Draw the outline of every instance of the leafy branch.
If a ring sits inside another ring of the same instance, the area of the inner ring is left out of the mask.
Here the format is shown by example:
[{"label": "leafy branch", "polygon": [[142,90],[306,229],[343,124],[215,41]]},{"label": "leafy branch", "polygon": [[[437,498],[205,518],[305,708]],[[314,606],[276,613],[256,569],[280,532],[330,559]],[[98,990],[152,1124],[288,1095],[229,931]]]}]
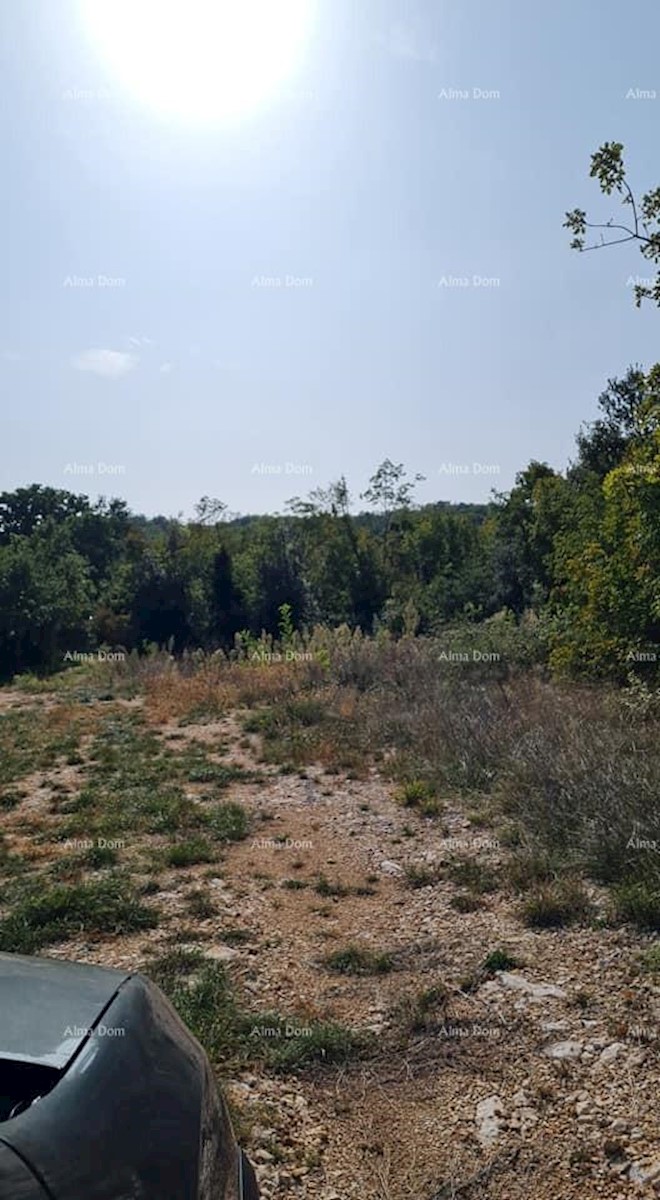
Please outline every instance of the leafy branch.
[{"label": "leafy branch", "polygon": [[[638,243],[642,255],[649,261],[660,265],[660,210],[660,186],[643,194],[639,206],[627,180],[623,156],[623,144],[618,142],[605,142],[591,157],[590,178],[596,178],[604,195],[611,195],[614,191],[621,196],[621,203],[630,209],[631,219],[629,224],[616,223],[612,218],[605,222],[588,222],[586,212],[579,208],[567,213],[563,226],[574,234],[570,247],[581,252],[634,241]],[[660,270],[652,284],[636,284],[634,290],[636,307],[640,307],[642,299],[648,298],[660,305]],[[601,230],[600,239],[586,245],[587,230]],[[608,238],[603,234],[603,230],[621,233],[625,236]]]}]

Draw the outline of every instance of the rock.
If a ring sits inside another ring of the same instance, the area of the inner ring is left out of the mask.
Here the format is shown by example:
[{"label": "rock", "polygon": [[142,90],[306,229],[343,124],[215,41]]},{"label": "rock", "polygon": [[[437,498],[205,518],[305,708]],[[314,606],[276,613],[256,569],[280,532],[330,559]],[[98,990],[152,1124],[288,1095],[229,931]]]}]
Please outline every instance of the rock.
[{"label": "rock", "polygon": [[500,972],[497,977],[501,986],[507,989],[521,992],[536,1000],[547,998],[566,999],[566,992],[553,984],[534,983],[519,975],[507,972]]},{"label": "rock", "polygon": [[236,958],[239,952],[236,948],[226,945],[220,945],[211,947],[206,950],[206,955],[212,959],[223,962],[229,962]]},{"label": "rock", "polygon": [[614,1061],[620,1052],[625,1049],[624,1043],[618,1042],[614,1042],[604,1048],[599,1056],[597,1063],[598,1066],[602,1066]]},{"label": "rock", "polygon": [[593,1108],[591,1101],[587,1099],[576,1102],[576,1115],[580,1118],[592,1112]]},{"label": "rock", "polygon": [[536,1111],[530,1107],[520,1109],[517,1115],[520,1119],[523,1136],[536,1124],[538,1123],[538,1115]]},{"label": "rock", "polygon": [[626,1134],[630,1132],[630,1123],[622,1118],[617,1118],[611,1122],[608,1129],[614,1134]]},{"label": "rock", "polygon": [[554,1043],[544,1048],[543,1052],[545,1056],[558,1060],[573,1060],[579,1058],[582,1052],[583,1044],[578,1041],[564,1041]]},{"label": "rock", "polygon": [[503,1123],[504,1111],[501,1098],[495,1094],[479,1102],[476,1107],[475,1120],[477,1127],[477,1136],[480,1143],[487,1150],[497,1141]]},{"label": "rock", "polygon": [[256,1163],[263,1164],[273,1163],[274,1159],[273,1155],[268,1151],[263,1148],[257,1148],[252,1153],[252,1157]]},{"label": "rock", "polygon": [[633,1182],[637,1182],[645,1184],[655,1182],[660,1179],[660,1159],[657,1159],[652,1162],[645,1165],[640,1163],[634,1162],[631,1164],[628,1172],[628,1178]]},{"label": "rock", "polygon": [[403,875],[403,868],[398,864],[390,860],[384,860],[379,864],[379,868],[382,873],[389,875]]}]

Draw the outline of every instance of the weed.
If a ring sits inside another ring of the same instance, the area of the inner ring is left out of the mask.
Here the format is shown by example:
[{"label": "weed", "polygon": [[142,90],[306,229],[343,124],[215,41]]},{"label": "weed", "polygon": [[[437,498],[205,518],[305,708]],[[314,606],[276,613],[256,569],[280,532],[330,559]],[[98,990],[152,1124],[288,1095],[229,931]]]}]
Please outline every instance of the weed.
[{"label": "weed", "polygon": [[587,919],[591,911],[589,899],[583,884],[577,879],[569,878],[537,887],[522,906],[522,915],[526,924],[534,928],[556,928]]},{"label": "weed", "polygon": [[486,958],[482,966],[482,970],[487,974],[491,975],[499,971],[510,971],[521,966],[521,962],[513,955],[509,954],[507,950],[499,948],[490,953]]},{"label": "weed", "polygon": [[414,864],[407,864],[404,869],[404,875],[405,881],[408,887],[415,889],[434,885],[438,882],[440,875],[437,867],[430,867]]},{"label": "weed", "polygon": [[482,905],[482,901],[479,896],[469,893],[460,892],[450,898],[449,903],[451,907],[462,914],[466,914],[478,910]]},{"label": "weed", "polygon": [[383,974],[393,970],[393,961],[391,955],[377,952],[351,945],[342,950],[338,950],[330,954],[323,960],[326,967],[331,970],[339,973],[353,975],[368,975]]},{"label": "weed", "polygon": [[450,863],[446,869],[446,874],[449,879],[456,884],[464,887],[477,894],[493,893],[497,888],[499,882],[497,874],[492,868],[474,859],[466,859]]},{"label": "weed", "polygon": [[188,893],[186,897],[186,909],[190,916],[203,920],[211,918],[217,914],[217,908],[209,897],[208,893],[200,889],[195,889]]}]

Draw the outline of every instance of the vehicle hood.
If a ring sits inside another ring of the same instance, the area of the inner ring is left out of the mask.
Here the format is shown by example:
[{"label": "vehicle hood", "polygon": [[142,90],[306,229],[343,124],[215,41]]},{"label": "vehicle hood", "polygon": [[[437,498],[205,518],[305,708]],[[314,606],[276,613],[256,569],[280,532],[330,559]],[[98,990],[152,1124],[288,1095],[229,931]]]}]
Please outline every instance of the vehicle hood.
[{"label": "vehicle hood", "polygon": [[131,976],[121,971],[45,958],[29,957],[0,953],[0,1058],[64,1069],[124,983]]}]

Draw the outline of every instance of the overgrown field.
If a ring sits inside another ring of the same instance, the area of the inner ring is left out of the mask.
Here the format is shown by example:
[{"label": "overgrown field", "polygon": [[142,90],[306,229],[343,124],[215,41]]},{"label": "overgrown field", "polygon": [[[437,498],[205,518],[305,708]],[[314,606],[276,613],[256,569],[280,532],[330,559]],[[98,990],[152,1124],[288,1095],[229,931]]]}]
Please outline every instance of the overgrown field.
[{"label": "overgrown field", "polygon": [[[536,660],[533,630],[497,620],[435,638],[366,638],[345,628],[252,643],[241,660],[197,653],[176,660],[164,653],[76,667],[44,681],[25,676],[0,693],[0,951],[56,953],[145,970],[164,987],[227,1081],[247,1070],[309,1078],[409,1056],[423,1064],[443,1022],[461,1015],[485,982],[520,966],[520,953],[497,930],[465,938],[465,957],[444,975],[421,967],[426,943],[396,944],[366,932],[361,912],[383,903],[383,870],[357,869],[350,843],[381,793],[400,815],[387,854],[403,853],[402,866],[389,888],[396,913],[438,894],[458,929],[504,905],[511,921],[534,938],[562,931],[637,939],[640,971],[658,976],[652,935],[660,929],[660,708],[657,695],[644,684],[619,690],[554,682]],[[314,970],[330,996],[365,985],[388,992],[386,1029],[300,991],[287,979],[293,920],[319,924]],[[308,850],[288,833],[287,789],[310,788],[309,828],[319,836],[314,804],[322,802],[332,831],[333,796],[341,793],[349,821],[340,852]],[[275,983],[261,990],[258,954],[276,952]],[[451,848],[457,818],[470,830],[471,853]],[[352,914],[340,938],[331,925],[343,905]],[[240,1096],[233,1111],[248,1143],[251,1135]],[[257,932],[254,919],[262,895],[270,907]]]},{"label": "overgrown field", "polygon": [[318,630],[308,637],[293,636],[287,644],[255,639],[243,662],[230,661],[223,655],[190,654],[176,661],[165,653],[76,668],[44,682],[24,677],[20,685],[37,693],[57,688],[62,704],[45,720],[29,709],[5,716],[0,724],[2,807],[13,805],[20,773],[48,764],[55,752],[74,762],[88,704],[145,696],[144,729],[135,714],[104,723],[91,747],[89,777],[76,800],[61,804],[60,836],[109,835],[128,830],[191,836],[202,849],[225,819],[197,811],[180,791],[184,780],[211,784],[217,793],[230,782],[236,769],[209,762],[195,746],[172,760],[172,747],[160,750],[152,731],[173,720],[183,727],[240,709],[244,732],[261,738],[263,761],[286,774],[313,763],[359,775],[374,763],[401,787],[402,802],[432,818],[442,816],[441,796],[460,795],[511,849],[511,883],[549,899],[558,881],[586,877],[611,888],[614,911],[643,925],[660,926],[660,694],[638,681],[624,690],[557,683],[536,663],[533,631],[499,619],[454,630],[443,638],[365,638],[359,632]]}]

